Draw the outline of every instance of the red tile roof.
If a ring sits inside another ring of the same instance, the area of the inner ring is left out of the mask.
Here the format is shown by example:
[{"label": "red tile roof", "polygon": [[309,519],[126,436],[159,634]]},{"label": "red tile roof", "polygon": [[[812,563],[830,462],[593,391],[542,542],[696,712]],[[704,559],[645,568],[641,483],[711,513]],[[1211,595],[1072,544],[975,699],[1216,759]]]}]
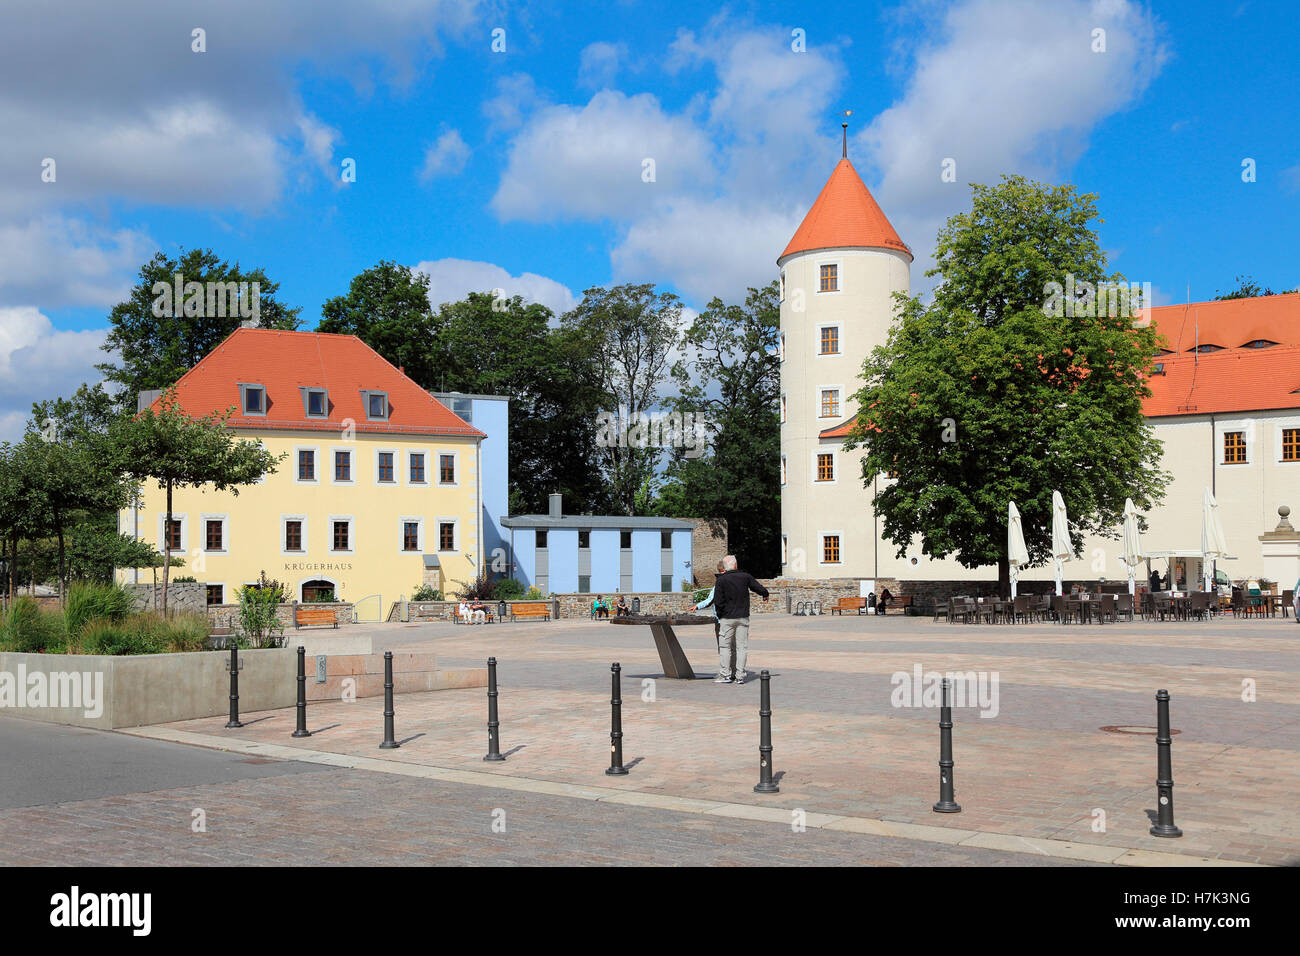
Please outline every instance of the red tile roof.
[{"label": "red tile roof", "polygon": [[1199,354],[1166,355],[1157,360],[1163,365],[1164,374],[1153,375],[1148,383],[1153,395],[1143,402],[1143,412],[1148,417],[1236,412],[1300,408],[1300,344],[1259,349],[1236,349]]},{"label": "red tile roof", "polygon": [[1216,345],[1226,349],[1239,348],[1254,340],[1272,341],[1284,345],[1300,345],[1300,292],[1279,295],[1175,305],[1153,308],[1151,312],[1152,322],[1167,341],[1164,346],[1178,355],[1194,349],[1198,345]]},{"label": "red tile roof", "polygon": [[848,159],[843,157],[838,163],[826,184],[777,262],[795,253],[828,248],[857,247],[890,249],[902,252],[912,259],[911,251],[902,241]]},{"label": "red tile roof", "polygon": [[[228,424],[238,428],[340,431],[351,418],[357,432],[484,437],[484,433],[470,426],[354,335],[242,328],[234,332],[177,381],[177,402],[189,414],[199,416],[236,409]],[[240,383],[264,386],[268,405],[266,417],[240,415]],[[325,388],[328,395],[328,418],[307,418],[300,387]],[[389,411],[388,421],[367,421],[361,390],[387,392]]]},{"label": "red tile roof", "polygon": [[857,421],[857,415],[836,426],[822,430],[819,434],[819,438],[846,438],[851,434]]}]

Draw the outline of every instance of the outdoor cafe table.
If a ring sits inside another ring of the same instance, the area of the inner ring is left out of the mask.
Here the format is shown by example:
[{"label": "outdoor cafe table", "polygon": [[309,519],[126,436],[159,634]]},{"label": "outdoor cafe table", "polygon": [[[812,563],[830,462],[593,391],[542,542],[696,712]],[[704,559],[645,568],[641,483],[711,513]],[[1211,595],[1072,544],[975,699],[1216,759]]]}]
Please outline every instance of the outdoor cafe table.
[{"label": "outdoor cafe table", "polygon": [[673,626],[690,626],[711,625],[715,622],[713,616],[689,615],[622,615],[610,619],[610,623],[618,625],[650,625],[666,678],[695,679],[695,674],[673,630]]},{"label": "outdoor cafe table", "polygon": [[1105,623],[1102,600],[1100,596],[1093,596],[1073,595],[1066,598],[1067,609],[1080,611],[1080,622],[1087,622],[1095,616],[1098,623]]}]

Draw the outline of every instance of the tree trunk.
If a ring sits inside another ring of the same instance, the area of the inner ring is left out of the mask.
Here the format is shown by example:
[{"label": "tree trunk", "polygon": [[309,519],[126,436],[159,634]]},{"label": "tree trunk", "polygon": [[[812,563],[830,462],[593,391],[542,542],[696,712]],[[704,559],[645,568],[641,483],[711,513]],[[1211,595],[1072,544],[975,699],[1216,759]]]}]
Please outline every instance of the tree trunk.
[{"label": "tree trunk", "polygon": [[63,527],[60,520],[59,524],[58,535],[59,594],[61,606],[66,606],[66,591],[67,587],[65,557],[65,544]]},{"label": "tree trunk", "polygon": [[161,600],[161,612],[166,618],[168,607],[168,593],[170,562],[171,558],[170,529],[172,518],[172,485],[169,480],[166,487],[166,510],[164,528],[164,558]]},{"label": "tree trunk", "polygon": [[1009,557],[1005,555],[998,558],[998,592],[1001,598],[1005,600],[1010,598],[1010,570]]}]

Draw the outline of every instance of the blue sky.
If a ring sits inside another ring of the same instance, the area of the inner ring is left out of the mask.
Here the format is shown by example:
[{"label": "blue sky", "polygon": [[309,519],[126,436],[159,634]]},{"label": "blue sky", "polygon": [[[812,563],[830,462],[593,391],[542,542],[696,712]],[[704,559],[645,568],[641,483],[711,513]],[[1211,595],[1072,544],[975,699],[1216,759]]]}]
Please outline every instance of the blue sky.
[{"label": "blue sky", "polygon": [[[1100,193],[1102,243],[1129,280],[1153,283],[1158,303],[1207,299],[1245,273],[1276,289],[1298,286],[1294,236],[1300,216],[1299,29],[1287,3],[960,0],[954,3],[868,4],[486,4],[457,0],[368,5],[347,0],[108,4],[72,0],[57,14],[39,0],[12,0],[0,13],[0,439],[15,437],[33,400],[67,392],[94,376],[108,313],[153,251],[197,246],[266,270],[312,329],[324,300],[345,291],[353,275],[384,258],[429,271],[437,302],[493,286],[563,309],[588,286],[640,280],[678,291],[692,308],[775,278],[775,259],[838,158],[840,111],[852,108],[849,155],[914,253],[913,288],[923,290],[936,228],[968,203],[968,184],[1015,172]],[[956,160],[957,183],[941,182],[941,163]],[[56,160],[56,182],[41,182],[41,161]],[[344,160],[356,160],[356,183],[339,179]],[[206,52],[193,52],[193,28],[205,29]],[[1242,182],[1244,159],[1255,160],[1255,182]],[[655,182],[642,181],[644,159],[655,160]],[[494,31],[504,30],[504,52],[493,51]]]}]

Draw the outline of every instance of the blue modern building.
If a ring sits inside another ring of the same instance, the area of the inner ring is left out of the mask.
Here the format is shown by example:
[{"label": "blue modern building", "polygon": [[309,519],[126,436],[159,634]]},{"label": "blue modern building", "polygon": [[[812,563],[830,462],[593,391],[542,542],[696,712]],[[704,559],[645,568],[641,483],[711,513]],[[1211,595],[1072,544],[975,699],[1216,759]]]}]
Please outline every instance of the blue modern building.
[{"label": "blue modern building", "polygon": [[561,495],[551,494],[549,515],[508,516],[509,441],[509,397],[436,392],[431,394],[467,422],[487,435],[480,445],[478,481],[481,489],[481,554],[475,556],[475,564],[503,577],[513,577],[526,587],[536,586],[544,593],[595,593],[680,591],[684,582],[692,582],[692,523],[679,519],[617,516],[562,515]]},{"label": "blue modern building", "polygon": [[545,593],[614,593],[680,591],[684,582],[692,582],[692,523],[672,518],[581,515],[563,515],[560,494],[550,495],[550,514],[506,517],[502,523],[509,533],[509,546],[515,561],[513,576],[526,586],[535,586]]}]

